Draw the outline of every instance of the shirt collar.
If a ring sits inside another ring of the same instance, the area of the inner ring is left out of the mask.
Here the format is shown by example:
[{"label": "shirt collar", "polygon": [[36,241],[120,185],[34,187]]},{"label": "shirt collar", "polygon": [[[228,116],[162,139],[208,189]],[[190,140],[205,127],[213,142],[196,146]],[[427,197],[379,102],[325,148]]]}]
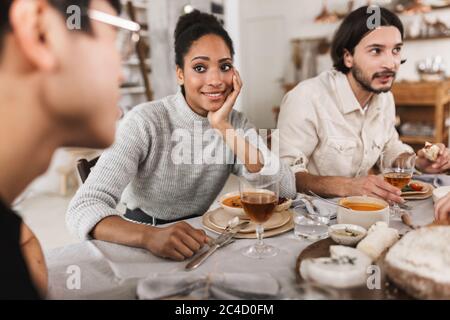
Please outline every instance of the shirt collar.
[{"label": "shirt collar", "polygon": [[357,99],[350,85],[349,81],[347,77],[343,72],[335,71],[336,76],[335,79],[337,92],[336,92],[339,99],[341,103],[340,107],[342,114],[348,114],[352,112],[359,111],[364,115],[373,110],[377,112],[380,110],[380,94],[375,94],[366,106],[367,106],[366,112],[364,112]]},{"label": "shirt collar", "polygon": [[347,114],[359,110],[363,111],[351,87],[347,77],[343,72],[336,71],[336,75],[335,79],[337,92],[336,93],[341,103],[340,107],[342,114]]}]

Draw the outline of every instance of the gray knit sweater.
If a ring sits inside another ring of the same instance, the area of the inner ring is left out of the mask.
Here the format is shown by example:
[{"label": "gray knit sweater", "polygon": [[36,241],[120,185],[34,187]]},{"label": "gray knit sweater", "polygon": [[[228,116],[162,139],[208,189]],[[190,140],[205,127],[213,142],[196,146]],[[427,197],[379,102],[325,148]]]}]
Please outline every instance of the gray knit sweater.
[{"label": "gray knit sweater", "polygon": [[[193,112],[187,104],[182,93],[178,93],[161,100],[140,105],[127,114],[120,124],[114,145],[103,153],[86,181],[80,188],[70,203],[66,218],[67,225],[71,231],[82,239],[88,239],[91,231],[96,224],[105,217],[121,214],[115,208],[121,199],[129,209],[139,208],[146,213],[160,219],[171,220],[192,215],[201,215],[205,213],[220,192],[231,173],[241,176],[252,176],[238,161],[219,133],[212,130],[207,119]],[[235,129],[242,128],[248,141],[260,149],[265,148],[263,172],[269,163],[277,162],[277,173],[280,178],[280,196],[295,198],[295,178],[289,167],[279,162],[277,157],[261,144],[261,140],[251,125],[241,113],[233,110],[229,119]]]}]

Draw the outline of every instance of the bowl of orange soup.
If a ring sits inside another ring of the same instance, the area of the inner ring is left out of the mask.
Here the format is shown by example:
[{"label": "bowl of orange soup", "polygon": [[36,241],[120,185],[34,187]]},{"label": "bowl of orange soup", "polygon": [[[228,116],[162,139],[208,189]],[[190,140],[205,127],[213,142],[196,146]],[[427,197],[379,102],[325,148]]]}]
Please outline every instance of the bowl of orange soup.
[{"label": "bowl of orange soup", "polygon": [[230,193],[224,194],[220,199],[219,201],[223,209],[229,213],[240,217],[246,217],[246,215],[242,205],[239,192],[232,192]]},{"label": "bowl of orange soup", "polygon": [[343,198],[339,201],[339,204],[348,208],[338,207],[337,214],[337,224],[353,224],[358,225],[366,229],[369,229],[371,225],[379,221],[385,221],[389,226],[389,204],[383,200],[366,196],[354,196]]}]

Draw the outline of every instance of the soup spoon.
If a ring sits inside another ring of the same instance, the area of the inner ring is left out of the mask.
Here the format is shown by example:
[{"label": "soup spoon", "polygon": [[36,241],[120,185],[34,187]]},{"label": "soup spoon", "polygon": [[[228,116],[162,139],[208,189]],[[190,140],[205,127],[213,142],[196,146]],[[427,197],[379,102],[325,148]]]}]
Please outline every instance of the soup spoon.
[{"label": "soup spoon", "polygon": [[401,219],[404,224],[409,227],[413,230],[420,228],[420,227],[413,224],[412,221],[411,216],[408,212],[404,211],[403,211],[401,215]]},{"label": "soup spoon", "polygon": [[323,201],[336,206],[341,207],[348,210],[354,210],[349,207],[344,205],[342,205],[333,201],[326,199],[320,196],[313,192],[314,191],[309,190],[309,193],[316,198]]}]

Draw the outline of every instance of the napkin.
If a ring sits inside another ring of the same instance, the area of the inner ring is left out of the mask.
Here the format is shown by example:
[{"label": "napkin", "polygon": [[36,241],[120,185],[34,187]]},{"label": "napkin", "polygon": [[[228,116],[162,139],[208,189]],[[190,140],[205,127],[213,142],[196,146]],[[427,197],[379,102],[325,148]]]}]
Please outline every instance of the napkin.
[{"label": "napkin", "polygon": [[[303,209],[309,211],[305,204],[303,199],[306,197],[309,199],[314,207],[315,212],[308,212],[311,214],[318,214],[321,216],[328,217],[329,219],[333,219],[336,217],[337,207],[324,201],[320,199],[314,199],[314,197],[301,194],[297,194],[296,198],[294,199],[291,207],[299,207]],[[340,198],[331,198],[327,200],[329,200],[337,203]]]},{"label": "napkin", "polygon": [[155,299],[168,299],[178,297],[183,297],[189,299],[274,299],[279,296],[280,286],[277,280],[267,273],[237,273],[195,274],[184,272],[178,272],[176,273],[154,274],[139,282],[137,288],[137,297],[144,300]]}]

